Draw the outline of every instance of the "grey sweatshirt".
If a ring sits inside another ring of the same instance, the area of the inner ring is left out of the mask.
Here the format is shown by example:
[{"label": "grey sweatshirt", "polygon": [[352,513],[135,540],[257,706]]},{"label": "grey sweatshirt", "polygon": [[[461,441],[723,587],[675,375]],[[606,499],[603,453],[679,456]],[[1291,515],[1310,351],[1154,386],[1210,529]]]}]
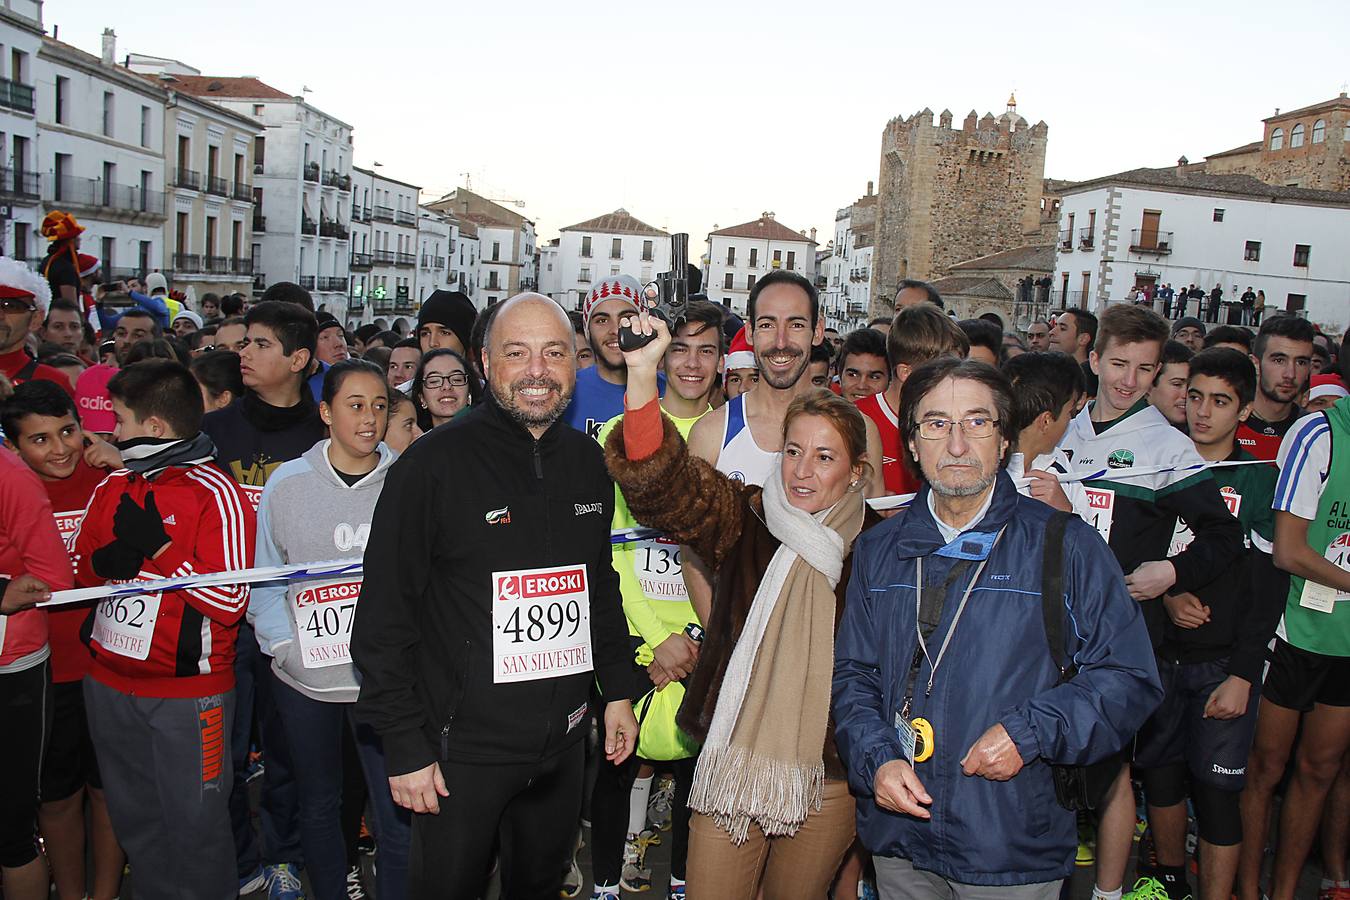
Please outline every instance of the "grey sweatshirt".
[{"label": "grey sweatshirt", "polygon": [[[387,472],[397,455],[381,442],[378,467],[350,487],[338,475],[328,458],[329,439],[325,439],[296,459],[283,464],[271,475],[263,491],[259,508],[255,565],[260,567],[363,557],[373,515]],[[253,586],[247,616],[263,652],[273,658],[272,669],[283,682],[311,698],[326,702],[356,702],[360,684],[347,647],[360,591],[361,575],[341,577],[270,582]]]}]

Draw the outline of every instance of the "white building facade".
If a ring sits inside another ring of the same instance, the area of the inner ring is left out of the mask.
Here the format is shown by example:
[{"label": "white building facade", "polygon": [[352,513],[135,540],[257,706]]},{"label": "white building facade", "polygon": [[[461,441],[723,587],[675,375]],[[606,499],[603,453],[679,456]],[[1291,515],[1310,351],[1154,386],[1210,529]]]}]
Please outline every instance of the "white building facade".
[{"label": "white building facade", "polygon": [[[478,265],[480,294],[467,292],[481,309],[521,292],[538,290],[538,253],[534,223],[519,213],[473,192],[467,188],[459,188],[426,205],[431,209],[453,217],[463,229],[473,226],[479,240]],[[523,208],[524,201],[503,201]]]},{"label": "white building facade", "polygon": [[745,314],[749,294],[758,278],[778,268],[797,272],[814,283],[816,245],[813,228],[810,237],[777,222],[772,212],[766,212],[757,220],[728,228],[715,230],[707,236],[707,266],[704,283],[705,291],[711,301],[721,303],[741,316]]},{"label": "white building facade", "polygon": [[262,131],[262,124],[218,105],[169,88],[165,111],[164,152],[168,169],[168,194],[164,232],[166,263],[174,286],[194,294],[250,292],[253,281],[253,157],[255,140]]},{"label": "white building facade", "polygon": [[384,317],[415,314],[417,308],[415,291],[418,239],[418,201],[420,187],[390,178],[372,170],[352,168],[351,219],[355,224],[352,247],[353,270],[349,293],[348,316],[352,318],[356,300],[364,301],[360,319],[366,322],[377,316]]},{"label": "white building facade", "polygon": [[255,79],[202,76],[174,76],[195,94],[263,124],[262,133],[255,138],[253,168],[253,283],[256,294],[275,282],[294,281],[311,292],[317,307],[339,316],[347,304],[351,252],[352,126],[296,98]]},{"label": "white building facade", "polygon": [[0,91],[0,200],[0,205],[9,207],[9,215],[0,221],[0,254],[23,260],[37,259],[43,255],[45,242],[38,237],[40,222],[41,181],[39,173],[36,76],[39,52],[42,46],[42,4],[36,0],[8,0],[0,9]]},{"label": "white building facade", "polygon": [[1052,305],[1098,308],[1125,300],[1134,287],[1167,284],[1180,291],[1193,283],[1207,291],[1221,284],[1225,300],[1236,300],[1233,290],[1264,290],[1267,312],[1282,310],[1304,316],[1332,334],[1343,333],[1350,322],[1350,260],[1345,236],[1350,233],[1350,194],[1271,185],[1245,175],[1203,175],[1168,169],[1142,169],[1072,185],[1062,195]]},{"label": "white building facade", "polygon": [[418,210],[417,229],[417,246],[418,262],[415,280],[415,296],[419,306],[434,290],[451,290],[448,257],[454,246],[453,237],[456,228],[451,218],[421,206]]},{"label": "white building facade", "polygon": [[550,297],[566,307],[566,302],[564,298],[560,265],[560,238],[556,238],[539,247],[539,283],[538,292]]},{"label": "white building facade", "polygon": [[671,271],[671,250],[669,234],[634,217],[622,208],[613,212],[561,229],[556,262],[556,295],[550,293],[564,308],[580,310],[590,284],[605,277],[628,275],[644,286],[652,281],[657,273]]},{"label": "white building facade", "polygon": [[451,219],[453,230],[452,234],[453,244],[449,256],[450,274],[450,282],[453,289],[461,291],[471,298],[481,310],[483,304],[478,300],[479,294],[480,269],[479,262],[480,244],[476,225],[466,220]]},{"label": "white building facade", "polygon": [[[86,229],[81,238],[83,251],[100,257],[105,275],[118,278],[141,277],[164,266],[165,196],[164,115],[167,92],[136,73],[115,65],[115,35],[105,32],[101,57],[45,37],[36,58],[35,77],[38,140],[36,158],[42,181],[42,214],[59,209],[74,215]],[[45,254],[45,242],[31,248],[38,258]]]}]

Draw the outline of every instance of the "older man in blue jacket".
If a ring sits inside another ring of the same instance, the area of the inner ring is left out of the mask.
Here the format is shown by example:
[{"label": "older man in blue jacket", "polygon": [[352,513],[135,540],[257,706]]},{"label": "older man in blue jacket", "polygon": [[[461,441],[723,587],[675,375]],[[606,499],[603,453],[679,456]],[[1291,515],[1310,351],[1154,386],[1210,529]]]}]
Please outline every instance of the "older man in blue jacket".
[{"label": "older man in blue jacket", "polygon": [[858,835],[874,856],[880,893],[887,900],[1054,900],[1073,867],[1076,842],[1075,815],[1057,803],[1050,765],[1093,763],[1119,751],[1162,699],[1147,631],[1112,553],[1093,528],[1075,518],[1066,524],[1063,558],[1066,647],[1077,667],[1076,677],[1064,683],[1048,649],[1040,601],[1044,534],[1053,510],[1042,502],[1021,496],[1003,469],[1012,432],[1010,385],[997,370],[978,362],[940,359],[915,371],[905,385],[900,416],[903,439],[928,481],[906,513],[864,533],[856,543],[846,609],[837,638],[833,696],[838,745],[858,802]]}]

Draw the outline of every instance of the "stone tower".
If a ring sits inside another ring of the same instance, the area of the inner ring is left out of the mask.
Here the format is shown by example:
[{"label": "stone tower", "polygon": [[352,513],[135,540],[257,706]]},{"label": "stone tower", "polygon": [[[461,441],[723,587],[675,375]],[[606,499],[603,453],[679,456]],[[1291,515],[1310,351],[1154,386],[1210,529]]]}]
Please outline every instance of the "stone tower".
[{"label": "stone tower", "polygon": [[936,117],[928,107],[909,117],[896,117],[887,123],[882,136],[876,242],[871,291],[872,314],[888,312],[898,281],[907,278],[929,280],[945,276],[953,264],[1034,241],[1039,233],[1048,126],[1042,121],[1031,127],[1016,111],[1016,100],[1010,96],[1006,112],[996,119],[990,112],[980,119],[972,109],[959,129],[953,127],[953,114],[947,109]]}]

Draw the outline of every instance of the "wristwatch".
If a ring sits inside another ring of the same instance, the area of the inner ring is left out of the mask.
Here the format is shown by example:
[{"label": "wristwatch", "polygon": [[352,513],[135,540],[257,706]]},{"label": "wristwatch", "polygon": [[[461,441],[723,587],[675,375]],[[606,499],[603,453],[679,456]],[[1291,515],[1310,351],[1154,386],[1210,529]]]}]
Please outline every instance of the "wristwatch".
[{"label": "wristwatch", "polygon": [[687,624],[684,630],[685,635],[691,639],[695,643],[701,645],[704,639],[705,631],[703,627],[697,623],[692,622]]}]

